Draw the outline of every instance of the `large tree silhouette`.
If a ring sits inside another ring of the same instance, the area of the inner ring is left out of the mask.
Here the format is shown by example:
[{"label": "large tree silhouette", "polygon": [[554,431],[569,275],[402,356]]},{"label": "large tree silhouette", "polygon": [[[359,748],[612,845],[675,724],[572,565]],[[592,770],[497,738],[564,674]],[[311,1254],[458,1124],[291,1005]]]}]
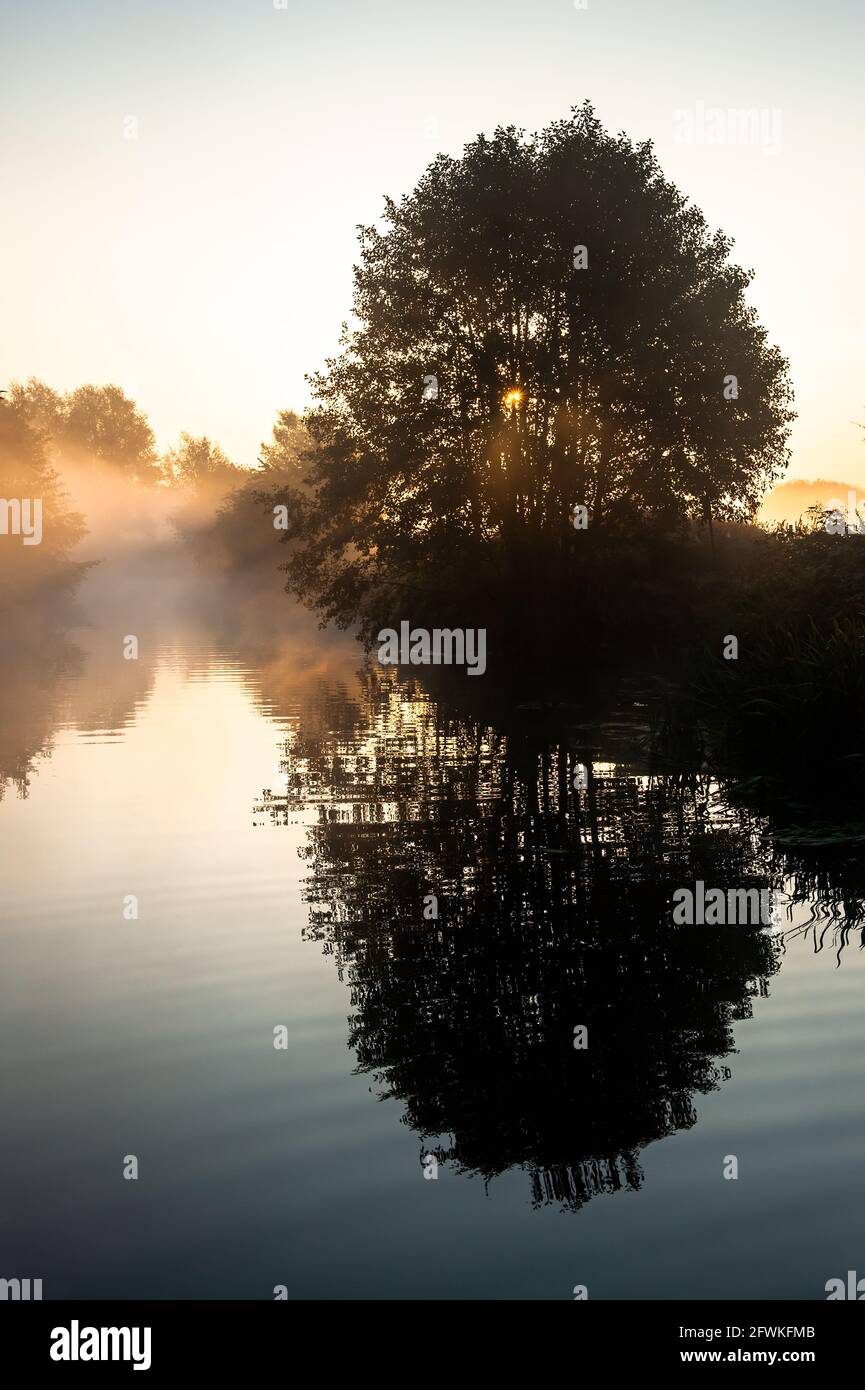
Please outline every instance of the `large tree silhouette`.
[{"label": "large tree silhouette", "polygon": [[663,176],[650,145],[607,134],[588,103],[532,138],[510,127],[473,141],[460,159],[440,155],[401,203],[386,199],[383,226],[360,228],[360,260],[355,269],[354,327],[343,331],[342,353],[311,379],[318,401],[307,422],[318,446],[314,498],[295,498],[295,529],[306,543],[289,563],[289,583],[333,618],[350,618],[365,594],[390,590],[418,567],[493,554],[511,570],[552,547],[566,560],[574,535],[568,519],[575,503],[588,507],[592,529],[611,535],[674,529],[688,518],[737,518],[752,514],[765,487],[785,466],[791,395],[786,364],[744,298],[750,275],[729,262],[730,238],[710,231],[701,213]]}]

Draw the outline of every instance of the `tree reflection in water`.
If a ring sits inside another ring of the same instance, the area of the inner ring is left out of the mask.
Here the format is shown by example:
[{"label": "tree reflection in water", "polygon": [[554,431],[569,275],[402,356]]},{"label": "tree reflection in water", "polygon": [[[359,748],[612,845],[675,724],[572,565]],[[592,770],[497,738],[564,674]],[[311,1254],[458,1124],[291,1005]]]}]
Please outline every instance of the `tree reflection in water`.
[{"label": "tree reflection in water", "polygon": [[[381,1096],[398,1098],[424,1149],[485,1181],[517,1165],[529,1173],[533,1201],[576,1209],[594,1194],[641,1186],[639,1152],[647,1143],[695,1123],[694,1095],[714,1090],[730,1072],[722,1062],[734,1049],[732,1025],[750,1014],[752,1000],[779,966],[779,941],[767,930],[743,926],[673,927],[672,890],[699,878],[718,887],[770,887],[772,866],[757,816],[727,806],[709,777],[654,776],[598,759],[598,750],[565,735],[560,742],[515,736],[449,713],[414,685],[369,673],[362,699],[311,734],[300,726],[286,743],[286,793],[266,795],[260,809],[277,824],[312,804],[318,809],[305,850],[310,939],[319,942],[351,989],[350,1044]],[[586,790],[574,790],[574,773],[580,760],[590,768]],[[438,920],[424,920],[424,896],[437,896]],[[587,1049],[574,1047],[574,1029],[588,1029]]]}]

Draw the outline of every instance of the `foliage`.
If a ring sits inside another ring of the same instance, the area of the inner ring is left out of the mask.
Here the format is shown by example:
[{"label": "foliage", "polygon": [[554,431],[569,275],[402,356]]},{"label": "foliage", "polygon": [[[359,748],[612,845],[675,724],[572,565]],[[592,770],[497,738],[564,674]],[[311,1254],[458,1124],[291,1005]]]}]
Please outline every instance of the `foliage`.
[{"label": "foliage", "polygon": [[24,384],[14,382],[9,391],[9,400],[46,436],[46,447],[53,463],[62,466],[64,462],[83,463],[103,462],[129,479],[154,484],[160,476],[153,432],[145,415],[117,385],[85,385],[62,395],[34,378]]},{"label": "foliage", "polygon": [[69,552],[85,531],[84,519],[71,508],[60,479],[48,459],[46,434],[33,421],[19,402],[0,395],[0,497],[4,501],[41,503],[41,541],[37,544],[25,545],[21,535],[0,534],[0,606],[5,610],[8,606],[70,582],[79,575],[81,567],[69,562]]},{"label": "foliage", "polygon": [[[459,160],[441,154],[400,204],[386,199],[382,229],[363,227],[354,294],[355,328],[344,330],[342,353],[312,380],[317,402],[307,419],[317,450],[311,497],[295,499],[294,534],[301,542],[288,567],[289,582],[300,596],[343,624],[419,589],[433,595],[447,568],[464,594],[477,576],[508,592],[518,582],[539,592],[555,556],[556,586],[572,594],[577,543],[568,519],[576,503],[589,508],[592,533],[626,538],[679,530],[688,518],[747,518],[786,462],[791,394],[786,365],[744,299],[750,275],[727,261],[731,246],[662,174],[650,145],[607,134],[588,104],[531,138],[510,127],[474,140]],[[741,400],[724,399],[725,375],[738,376]],[[587,247],[588,268],[574,268],[577,245]],[[434,377],[437,395],[423,390]]]}]

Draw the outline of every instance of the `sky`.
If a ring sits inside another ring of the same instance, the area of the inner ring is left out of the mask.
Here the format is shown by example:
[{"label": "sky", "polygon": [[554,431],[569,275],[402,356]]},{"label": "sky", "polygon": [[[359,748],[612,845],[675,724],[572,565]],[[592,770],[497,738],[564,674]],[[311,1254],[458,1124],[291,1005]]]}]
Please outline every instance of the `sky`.
[{"label": "sky", "polygon": [[[384,195],[406,194],[438,151],[457,154],[478,132],[509,124],[536,131],[589,97],[607,128],[653,142],[663,170],[735,243],[733,258],[756,272],[749,296],[772,339],[790,359],[798,412],[789,477],[865,480],[865,373],[864,4],[850,0],[586,0],[416,0],[0,0],[0,386],[35,375],[62,391],[86,382],[118,382],[146,410],[163,449],[184,430],[216,439],[238,463],[252,464],[280,408],[302,409],[310,400],[305,376],[333,354],[350,307],[357,224],[379,219]],[[718,143],[719,111],[760,113],[733,142]]]}]

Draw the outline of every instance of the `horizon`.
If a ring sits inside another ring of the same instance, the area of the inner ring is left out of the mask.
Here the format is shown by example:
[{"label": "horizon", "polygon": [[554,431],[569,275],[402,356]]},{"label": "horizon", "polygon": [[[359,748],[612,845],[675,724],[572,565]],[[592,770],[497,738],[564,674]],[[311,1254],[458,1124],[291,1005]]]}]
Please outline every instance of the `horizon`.
[{"label": "horizon", "polygon": [[[862,390],[856,350],[863,347],[865,272],[853,246],[865,216],[865,195],[854,175],[863,128],[858,67],[865,22],[851,0],[835,0],[820,9],[768,0],[757,17],[743,0],[726,5],[722,20],[675,0],[660,13],[632,0],[575,6],[545,2],[527,17],[512,0],[466,11],[447,0],[434,11],[385,3],[360,13],[327,2],[312,12],[220,0],[203,12],[189,0],[147,7],[90,0],[52,19],[0,0],[14,70],[5,72],[0,146],[8,183],[28,190],[5,211],[7,257],[16,267],[3,286],[2,382],[38,377],[62,392],[86,382],[116,382],[146,411],[163,452],[185,431],[217,440],[235,462],[251,466],[280,409],[304,410],[311,398],[304,378],[337,350],[340,325],[350,317],[357,224],[377,221],[386,197],[407,194],[439,151],[455,155],[478,133],[508,124],[533,133],[589,97],[607,129],[652,142],[662,170],[716,227],[735,239],[731,259],[756,272],[747,298],[790,363],[798,413],[787,480],[830,475],[854,484],[862,469]],[[748,111],[757,119],[726,143]]]}]

